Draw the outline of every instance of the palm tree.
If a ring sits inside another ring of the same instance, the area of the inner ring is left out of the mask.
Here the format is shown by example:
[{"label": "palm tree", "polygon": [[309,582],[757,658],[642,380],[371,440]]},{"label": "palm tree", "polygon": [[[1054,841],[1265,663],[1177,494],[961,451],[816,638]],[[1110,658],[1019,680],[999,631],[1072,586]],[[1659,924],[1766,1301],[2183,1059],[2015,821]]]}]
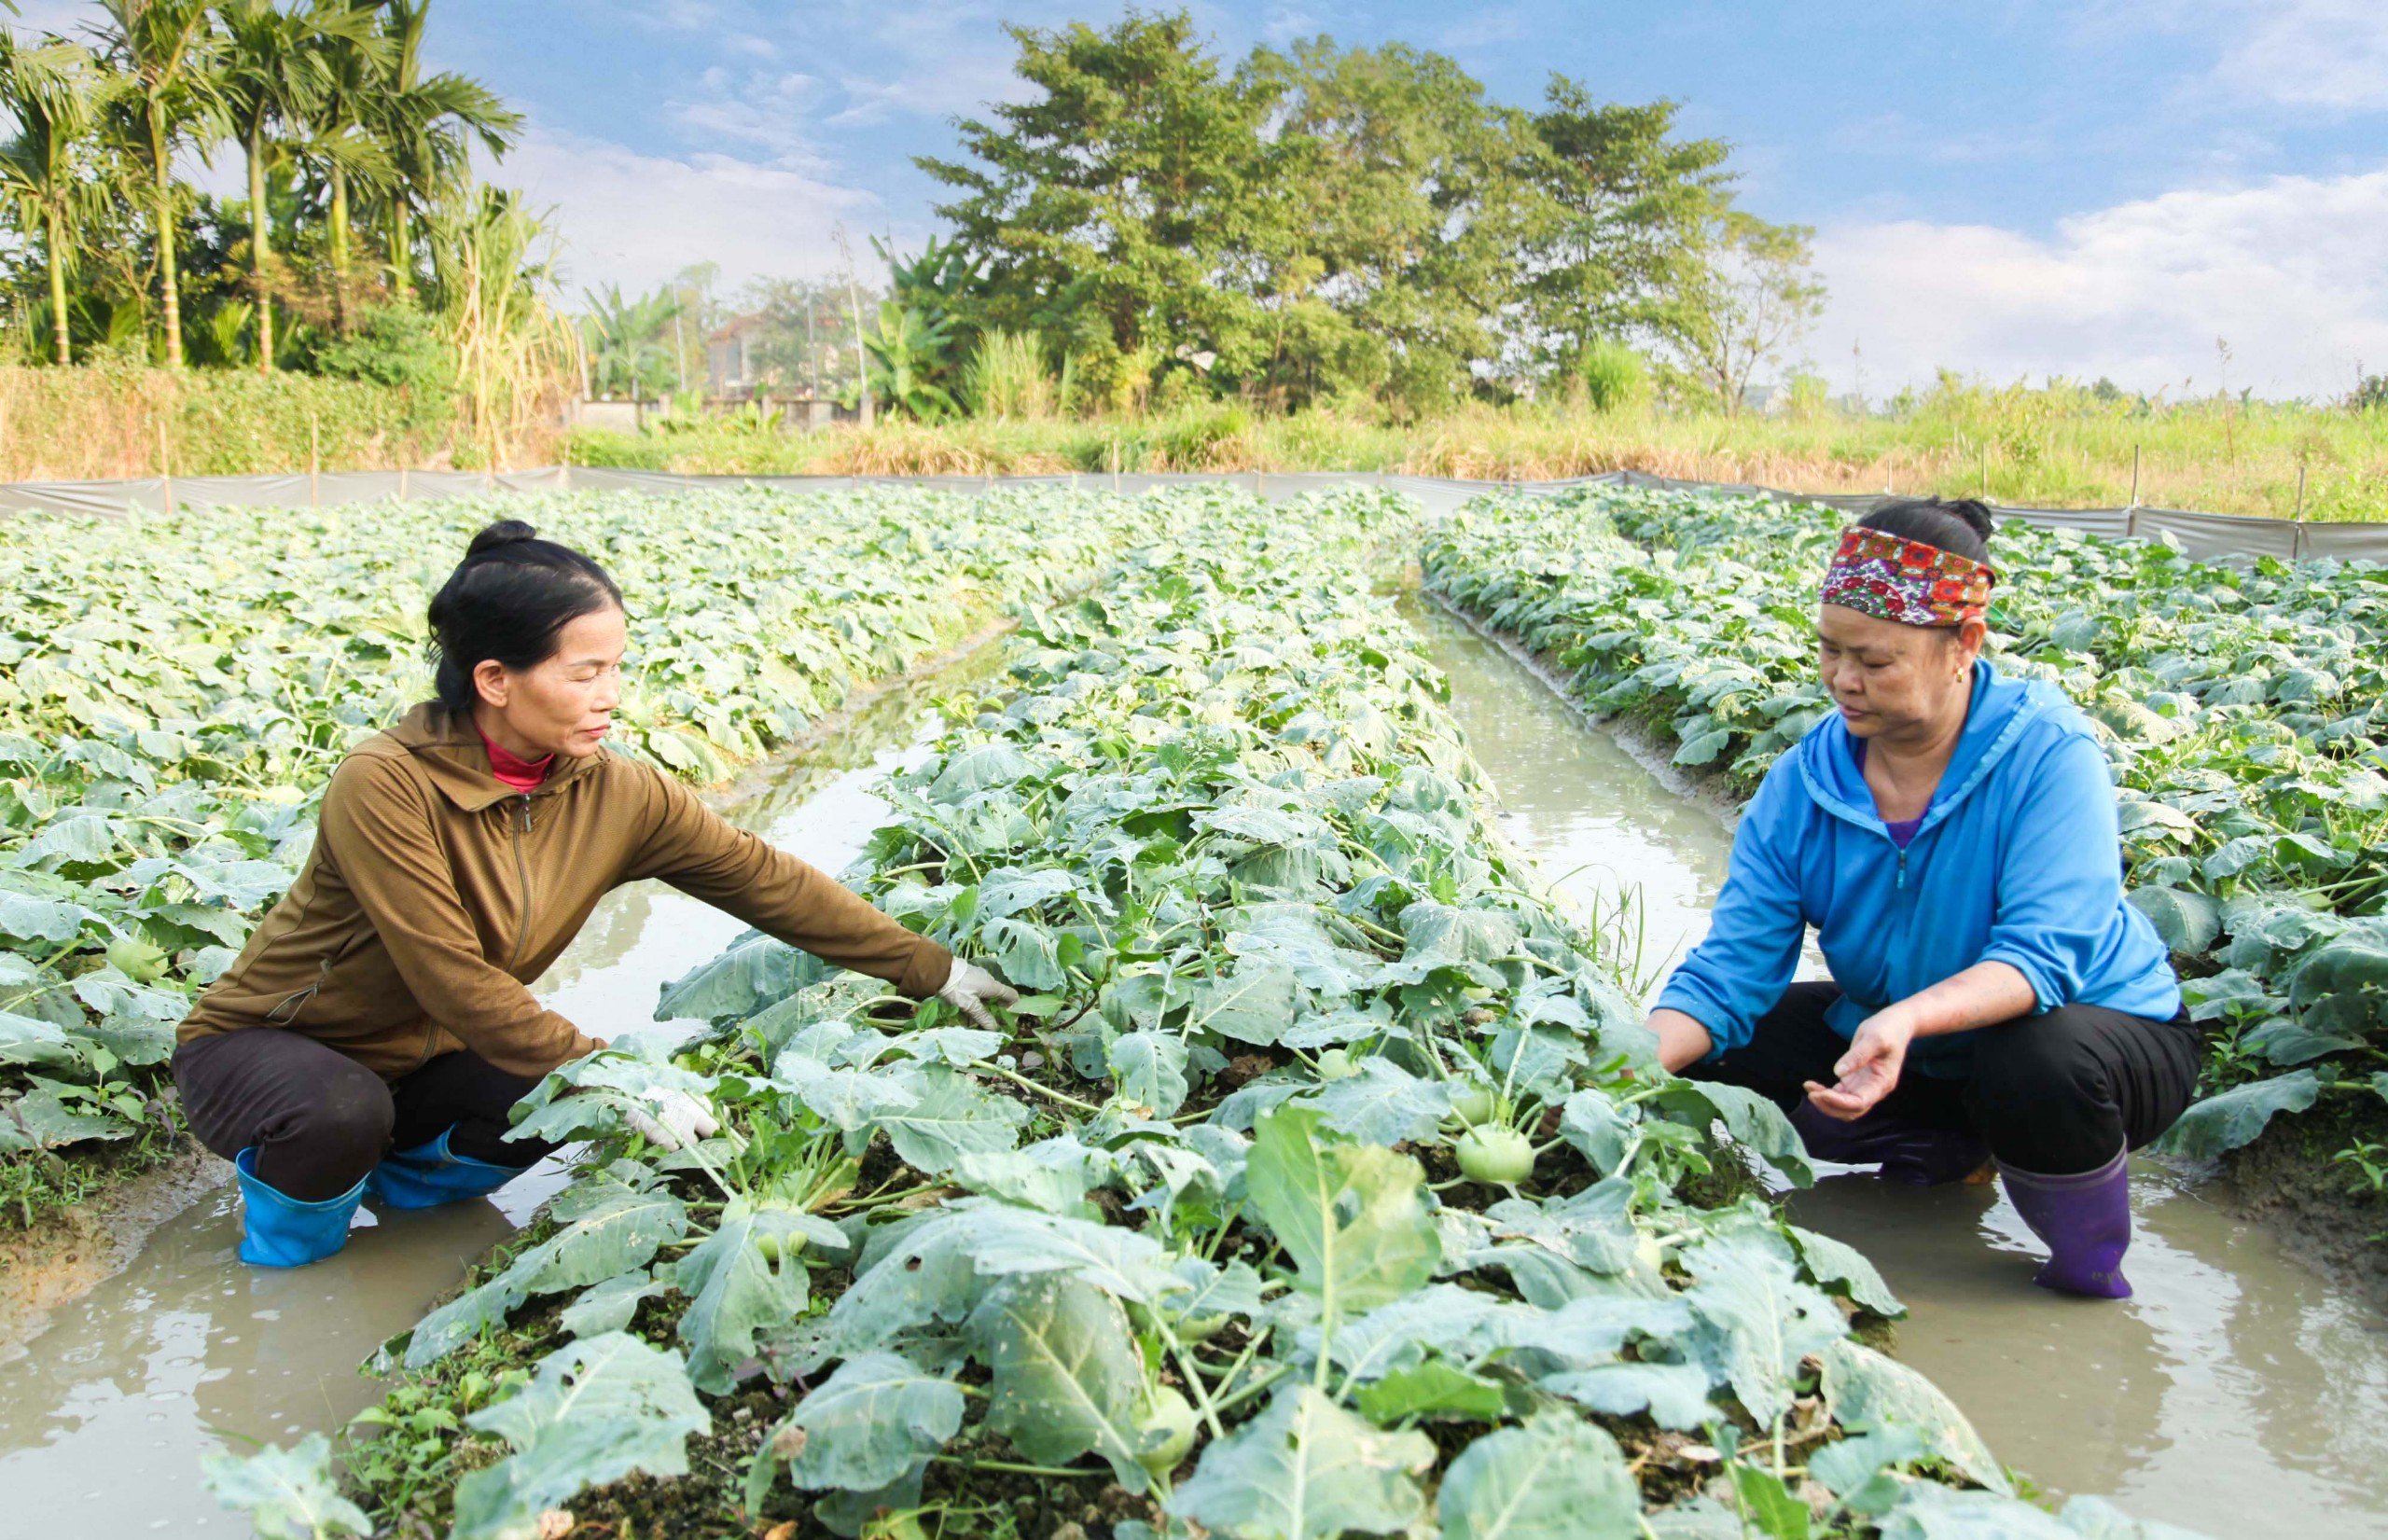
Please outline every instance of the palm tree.
[{"label": "palm tree", "polygon": [[220,49],[208,0],[102,0],[115,30],[100,32],[111,62],[126,80],[111,127],[142,169],[156,238],[167,365],[179,369],[184,363],[176,246],[174,155],[186,144],[206,150],[223,137],[227,118],[214,72]]},{"label": "palm tree", "polygon": [[0,196],[13,206],[23,228],[42,230],[50,294],[55,358],[62,367],[72,362],[66,277],[76,249],[71,235],[103,196],[102,186],[76,161],[76,152],[90,132],[109,85],[86,49],[53,35],[30,47],[7,33],[0,33],[0,104],[18,122],[18,135],[0,150]]},{"label": "palm tree", "polygon": [[414,270],[410,216],[428,213],[447,195],[464,190],[470,183],[469,143],[477,138],[491,156],[500,158],[514,146],[522,118],[478,81],[448,72],[424,77],[421,66],[421,49],[429,0],[385,0],[383,33],[395,52],[387,83],[368,100],[364,122],[390,159],[393,173],[386,190],[387,232],[394,287],[402,298],[410,295]]},{"label": "palm tree", "polygon": [[[325,199],[336,312],[343,328],[347,326],[351,295],[351,182],[386,191],[396,180],[396,168],[385,146],[374,136],[369,124],[378,105],[391,90],[397,61],[397,41],[385,27],[372,27],[362,37],[327,36],[324,52],[328,86],[316,109],[317,132],[306,157]],[[378,7],[368,7],[362,12],[368,17]]]}]

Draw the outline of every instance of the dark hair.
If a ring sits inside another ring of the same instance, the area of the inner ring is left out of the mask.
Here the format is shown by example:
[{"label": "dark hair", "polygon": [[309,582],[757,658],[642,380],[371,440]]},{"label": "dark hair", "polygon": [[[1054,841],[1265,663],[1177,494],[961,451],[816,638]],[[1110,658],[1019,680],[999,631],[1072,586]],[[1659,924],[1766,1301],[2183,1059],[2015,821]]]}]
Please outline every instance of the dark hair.
[{"label": "dark hair", "polygon": [[494,660],[509,669],[527,669],[553,655],[561,631],[576,617],[624,604],[618,586],[596,562],[569,547],[538,537],[532,524],[503,519],[485,527],[470,542],[465,556],[431,602],[428,612],[436,695],[440,704],[453,713],[468,713],[478,697],[472,673],[482,660]]},{"label": "dark hair", "polygon": [[1990,507],[1977,499],[1943,500],[1936,497],[1894,499],[1882,502],[1859,520],[1859,526],[1882,532],[1985,563],[1989,561],[1987,543],[1994,529]]}]

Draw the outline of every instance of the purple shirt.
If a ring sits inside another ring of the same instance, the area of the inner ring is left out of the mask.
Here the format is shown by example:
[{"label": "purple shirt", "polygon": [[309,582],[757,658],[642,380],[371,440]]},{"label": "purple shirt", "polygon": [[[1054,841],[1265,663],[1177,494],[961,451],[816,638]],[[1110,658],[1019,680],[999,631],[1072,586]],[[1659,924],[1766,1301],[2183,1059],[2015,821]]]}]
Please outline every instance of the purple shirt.
[{"label": "purple shirt", "polygon": [[[1895,844],[1903,851],[1909,846],[1919,828],[1923,815],[1903,820],[1884,820],[1885,828]],[[1865,740],[1857,739],[1853,742],[1853,757],[1862,774],[1866,764],[1867,744]]]}]

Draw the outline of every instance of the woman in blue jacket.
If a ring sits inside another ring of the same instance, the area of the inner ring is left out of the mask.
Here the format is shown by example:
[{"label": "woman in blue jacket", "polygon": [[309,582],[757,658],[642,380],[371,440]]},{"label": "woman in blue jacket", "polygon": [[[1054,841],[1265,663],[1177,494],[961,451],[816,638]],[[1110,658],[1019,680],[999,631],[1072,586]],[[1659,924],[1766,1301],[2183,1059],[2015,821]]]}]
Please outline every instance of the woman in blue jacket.
[{"label": "woman in blue jacket", "polygon": [[[1672,977],[1651,1019],[1667,1068],[1745,1087],[1775,1100],[1821,1158],[1881,1165],[1884,1177],[1923,1185],[1966,1178],[1994,1157],[2011,1200],[2051,1253],[2035,1282],[2071,1294],[2128,1298],[2119,1265],[2130,1238],[2127,1156],[2172,1124],[2192,1096],[2201,1053],[2164,944],[2124,895],[2117,804],[2105,760],[2083,716],[2052,685],[2003,678],[1984,660],[1991,518],[1980,503],[1906,500],[1884,505],[1844,535],[1823,586],[1817,626],[1822,677],[1839,709],[1772,766],[1742,818],[1709,934]],[[1815,927],[1831,982],[1792,983],[1807,927]]]}]

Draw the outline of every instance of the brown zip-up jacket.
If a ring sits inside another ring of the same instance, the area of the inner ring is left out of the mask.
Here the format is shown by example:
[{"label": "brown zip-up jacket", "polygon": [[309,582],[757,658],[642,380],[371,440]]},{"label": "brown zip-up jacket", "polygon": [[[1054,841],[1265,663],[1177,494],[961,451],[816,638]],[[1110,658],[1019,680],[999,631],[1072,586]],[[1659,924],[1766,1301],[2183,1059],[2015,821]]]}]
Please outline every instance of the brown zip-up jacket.
[{"label": "brown zip-up jacket", "polygon": [[236,1030],[300,1031],[393,1080],[439,1054],[469,1047],[504,1071],[533,1077],[601,1045],[562,1016],[542,1007],[527,988],[563,952],[604,893],[630,881],[657,878],[788,943],[923,998],[943,986],[952,959],[944,948],[905,928],[813,867],[727,823],[685,787],[651,767],[608,752],[558,763],[543,784],[521,794],[496,781],[474,725],[426,702],[346,756],[325,793],[316,844],[296,883],[262,920],[233,965],[203,992],[178,1032],[181,1042]]}]

